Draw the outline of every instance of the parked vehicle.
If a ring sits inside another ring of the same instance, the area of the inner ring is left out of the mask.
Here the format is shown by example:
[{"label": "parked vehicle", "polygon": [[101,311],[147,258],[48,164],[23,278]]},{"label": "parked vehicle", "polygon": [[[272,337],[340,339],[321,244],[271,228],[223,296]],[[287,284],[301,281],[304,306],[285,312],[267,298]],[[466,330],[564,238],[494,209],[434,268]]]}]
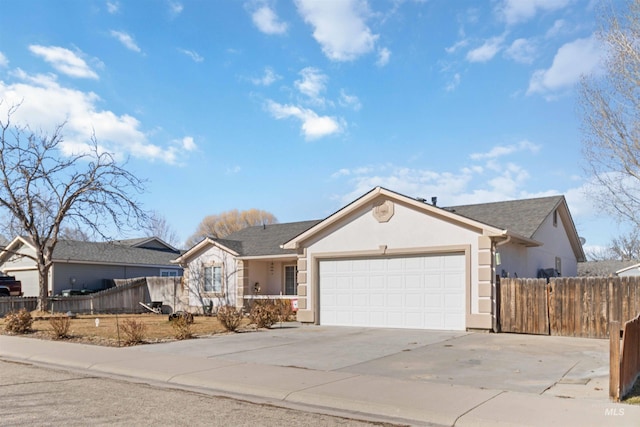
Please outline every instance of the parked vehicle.
[{"label": "parked vehicle", "polygon": [[0,275],[0,297],[7,296],[23,296],[21,281],[16,280],[14,276]]}]

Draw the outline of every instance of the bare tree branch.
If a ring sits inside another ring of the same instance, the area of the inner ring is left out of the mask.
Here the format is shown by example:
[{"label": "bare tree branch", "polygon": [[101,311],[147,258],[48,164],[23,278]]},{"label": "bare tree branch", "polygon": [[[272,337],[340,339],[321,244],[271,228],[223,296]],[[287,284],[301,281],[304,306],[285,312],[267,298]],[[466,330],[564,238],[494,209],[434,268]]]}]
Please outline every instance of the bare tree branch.
[{"label": "bare tree branch", "polygon": [[272,214],[266,211],[257,209],[251,209],[243,211],[239,211],[236,209],[216,214],[210,215],[204,218],[193,235],[186,242],[189,247],[194,245],[206,237],[223,238],[234,232],[250,226],[265,225],[273,224],[278,222],[277,218]]},{"label": "bare tree branch", "polygon": [[594,196],[602,208],[622,221],[640,225],[640,132],[640,0],[630,0],[625,3],[626,8],[614,9],[614,5],[619,6],[624,3],[615,3],[603,2],[601,15],[603,20],[598,37],[605,47],[607,53],[604,76],[592,76],[584,77],[581,83],[579,98],[583,118],[584,156],[587,162],[589,172],[593,174],[598,185],[594,190]]},{"label": "bare tree branch", "polygon": [[0,120],[0,211],[9,219],[6,230],[26,236],[36,249],[35,258],[39,273],[39,309],[43,309],[48,292],[48,273],[52,263],[53,252],[64,229],[75,228],[108,239],[108,232],[115,230],[119,235],[128,226],[146,222],[147,214],[131,196],[144,190],[144,182],[116,163],[111,154],[99,150],[95,135],[91,138],[89,151],[66,156],[61,151],[63,124],[57,126],[50,135],[32,132],[28,127],[13,125],[10,118],[18,107],[14,106],[9,109],[6,121]]}]

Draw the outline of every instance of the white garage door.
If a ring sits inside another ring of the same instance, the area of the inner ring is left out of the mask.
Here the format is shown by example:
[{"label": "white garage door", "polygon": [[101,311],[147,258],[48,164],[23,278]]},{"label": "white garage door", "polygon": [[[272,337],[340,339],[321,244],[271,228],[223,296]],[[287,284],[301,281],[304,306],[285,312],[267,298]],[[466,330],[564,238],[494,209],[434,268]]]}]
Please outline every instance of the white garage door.
[{"label": "white garage door", "polygon": [[320,324],[327,325],[455,330],[465,330],[465,292],[466,286],[465,255],[456,253],[406,257],[389,257],[357,259],[322,260],[319,265],[320,313]]}]

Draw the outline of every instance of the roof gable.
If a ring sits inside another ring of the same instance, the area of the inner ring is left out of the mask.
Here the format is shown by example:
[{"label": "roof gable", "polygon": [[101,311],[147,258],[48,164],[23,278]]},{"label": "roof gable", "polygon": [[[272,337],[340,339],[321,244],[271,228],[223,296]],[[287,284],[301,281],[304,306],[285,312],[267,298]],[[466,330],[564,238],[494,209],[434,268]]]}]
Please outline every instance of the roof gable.
[{"label": "roof gable", "polygon": [[156,236],[146,237],[120,240],[113,241],[113,243],[125,246],[142,248],[149,249],[170,251],[178,253],[179,250]]},{"label": "roof gable", "polygon": [[[302,243],[323,230],[340,221],[362,208],[374,204],[380,200],[385,200],[390,199],[438,217],[444,220],[464,226],[475,228],[480,232],[490,236],[506,236],[507,230],[499,228],[493,225],[460,215],[430,204],[427,204],[423,201],[400,194],[381,187],[376,187],[370,191],[323,220],[311,228],[287,242],[284,246],[287,249],[295,249]],[[518,235],[514,237],[529,245],[539,245],[539,243],[522,236]]]},{"label": "roof gable", "polygon": [[543,222],[558,206],[564,200],[564,196],[553,196],[549,197],[526,199],[469,205],[453,206],[446,209],[452,212],[502,229],[511,231],[526,237],[532,238]]}]

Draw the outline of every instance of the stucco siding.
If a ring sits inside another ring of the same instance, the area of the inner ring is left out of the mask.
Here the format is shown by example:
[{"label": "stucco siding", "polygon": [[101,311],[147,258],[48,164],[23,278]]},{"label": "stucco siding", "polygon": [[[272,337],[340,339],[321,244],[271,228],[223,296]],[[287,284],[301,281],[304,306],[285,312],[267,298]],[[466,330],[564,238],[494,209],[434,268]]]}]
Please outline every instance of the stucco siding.
[{"label": "stucco siding", "polygon": [[529,277],[536,277],[539,269],[555,268],[555,261],[556,257],[560,257],[561,261],[561,275],[565,277],[573,277],[577,276],[577,260],[568,238],[565,228],[560,215],[557,216],[557,226],[553,226],[553,215],[549,215],[532,238],[546,243],[540,247],[531,248],[528,259],[529,265]]},{"label": "stucco siding", "polygon": [[470,308],[472,314],[478,314],[478,238],[481,234],[480,230],[448,222],[440,217],[401,203],[394,203],[394,215],[386,222],[379,222],[372,213],[373,204],[361,208],[339,223],[323,231],[312,241],[305,244],[308,283],[306,307],[312,312],[318,304],[314,299],[317,295],[315,290],[318,274],[317,258],[349,256],[353,254],[364,256],[396,255],[445,252],[449,250],[459,250],[464,247],[469,249],[469,275],[471,293],[470,298],[471,303]]},{"label": "stucco siding", "polygon": [[[207,306],[211,303],[215,307],[226,305],[236,306],[238,273],[236,260],[231,254],[217,247],[212,246],[188,262],[185,278],[188,287],[189,297],[189,306],[193,307],[192,311],[201,311],[203,306]],[[204,280],[203,275],[204,267],[210,265],[218,265],[222,266],[222,284],[223,292],[216,294],[204,292]]]},{"label": "stucco siding", "polygon": [[496,252],[499,256],[500,264],[496,266],[496,274],[502,277],[536,277],[530,275],[527,260],[527,252],[530,249],[520,244],[507,243],[507,244],[496,246]]}]

